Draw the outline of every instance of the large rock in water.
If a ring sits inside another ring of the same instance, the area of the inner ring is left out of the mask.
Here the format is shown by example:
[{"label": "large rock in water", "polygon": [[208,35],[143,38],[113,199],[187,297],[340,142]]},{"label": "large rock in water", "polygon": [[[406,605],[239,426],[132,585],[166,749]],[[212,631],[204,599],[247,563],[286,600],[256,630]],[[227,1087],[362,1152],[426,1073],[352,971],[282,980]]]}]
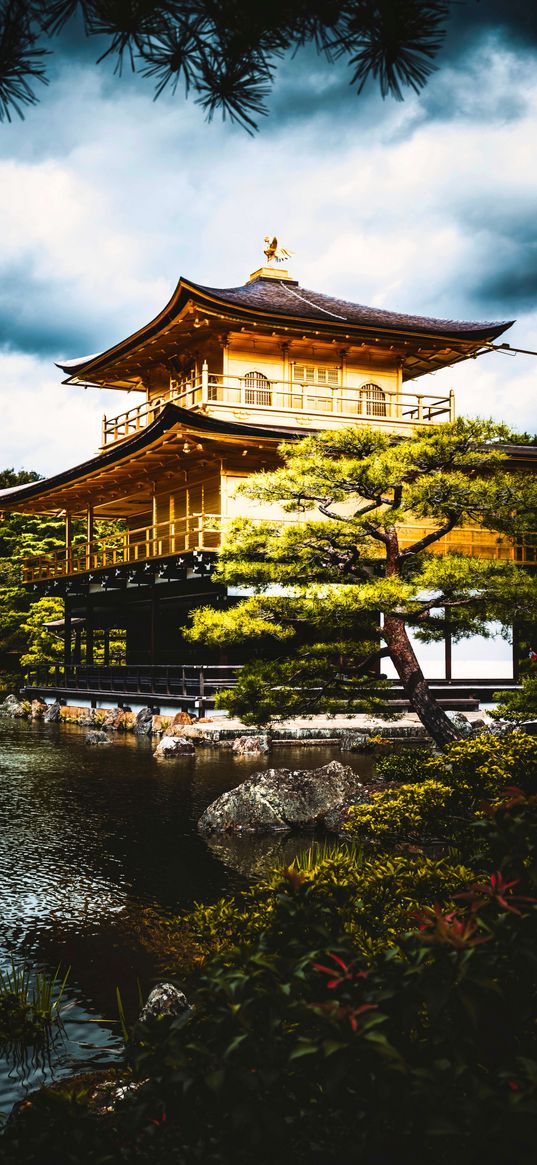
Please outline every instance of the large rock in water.
[{"label": "large rock in water", "polygon": [[206,809],[198,823],[198,829],[203,833],[273,833],[304,829],[323,824],[325,816],[341,804],[354,800],[361,801],[367,797],[357,773],[336,760],[325,766],[307,770],[269,769],[254,774],[239,786],[223,794]]},{"label": "large rock in water", "polygon": [[195,748],[192,742],[181,736],[163,736],[154,751],[154,757],[158,759],[187,755],[191,755],[195,752]]}]

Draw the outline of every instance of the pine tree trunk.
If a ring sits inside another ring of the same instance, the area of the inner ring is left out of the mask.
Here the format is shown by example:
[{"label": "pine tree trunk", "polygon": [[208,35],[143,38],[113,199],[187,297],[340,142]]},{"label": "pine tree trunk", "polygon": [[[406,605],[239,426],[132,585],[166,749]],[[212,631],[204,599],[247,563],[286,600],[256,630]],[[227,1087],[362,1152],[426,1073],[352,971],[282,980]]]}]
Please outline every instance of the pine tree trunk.
[{"label": "pine tree trunk", "polygon": [[384,617],[383,636],[390,653],[391,658],[407,697],[422,723],[437,745],[442,748],[458,739],[460,735],[449,718],[432,695],[422,671],[409,638],[403,618],[392,615]]}]

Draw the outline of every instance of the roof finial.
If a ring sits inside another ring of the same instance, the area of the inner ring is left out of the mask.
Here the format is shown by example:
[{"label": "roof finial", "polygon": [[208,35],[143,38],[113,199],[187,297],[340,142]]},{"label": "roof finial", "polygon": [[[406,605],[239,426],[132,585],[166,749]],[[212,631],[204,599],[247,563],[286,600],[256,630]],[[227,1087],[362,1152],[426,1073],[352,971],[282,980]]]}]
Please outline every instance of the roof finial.
[{"label": "roof finial", "polygon": [[294,253],[285,248],[284,246],[278,243],[277,237],[270,238],[270,236],[265,236],[264,239],[265,246],[264,253],[269,264],[273,261],[277,263],[281,263],[291,258]]}]

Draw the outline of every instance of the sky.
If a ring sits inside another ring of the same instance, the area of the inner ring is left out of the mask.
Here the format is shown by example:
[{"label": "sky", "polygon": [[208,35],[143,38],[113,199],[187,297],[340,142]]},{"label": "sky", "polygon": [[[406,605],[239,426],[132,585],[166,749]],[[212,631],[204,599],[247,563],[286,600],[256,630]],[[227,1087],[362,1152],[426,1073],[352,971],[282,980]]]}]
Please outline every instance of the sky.
[{"label": "sky", "polygon": [[[136,402],[122,394],[62,385],[62,374],[54,362],[103,350],[150,320],[168,300],[180,276],[217,287],[240,285],[263,261],[263,236],[276,234],[294,254],[290,272],[303,286],[357,302],[417,314],[467,320],[517,320],[505,338],[513,345],[537,351],[537,7],[522,0],[473,0],[458,8],[434,76],[421,95],[383,101],[373,84],[360,96],[352,92],[345,66],[329,66],[310,49],[284,61],[256,137],[217,119],[208,125],[200,108],[177,92],[153,101],[149,83],[137,77],[114,78],[109,61],[95,67],[96,47],[67,37],[51,62],[51,83],[24,119],[0,124],[0,393],[2,412],[0,465],[52,474],[92,455],[98,447],[102,412],[112,415]],[[454,387],[458,412],[504,420],[517,430],[537,431],[537,356],[490,354],[419,380],[420,390],[441,395]]]}]

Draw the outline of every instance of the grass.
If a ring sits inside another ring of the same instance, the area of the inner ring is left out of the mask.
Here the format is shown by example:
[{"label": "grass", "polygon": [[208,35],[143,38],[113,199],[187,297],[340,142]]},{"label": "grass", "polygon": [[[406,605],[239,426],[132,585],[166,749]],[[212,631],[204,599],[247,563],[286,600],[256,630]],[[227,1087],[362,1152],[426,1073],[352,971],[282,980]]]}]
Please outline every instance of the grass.
[{"label": "grass", "polygon": [[41,972],[35,973],[27,966],[19,965],[12,959],[9,967],[0,972],[0,1048],[23,1048],[44,1046],[48,1041],[54,1026],[61,1024],[61,1004],[70,971],[70,967],[61,978],[60,966],[51,976]]}]

